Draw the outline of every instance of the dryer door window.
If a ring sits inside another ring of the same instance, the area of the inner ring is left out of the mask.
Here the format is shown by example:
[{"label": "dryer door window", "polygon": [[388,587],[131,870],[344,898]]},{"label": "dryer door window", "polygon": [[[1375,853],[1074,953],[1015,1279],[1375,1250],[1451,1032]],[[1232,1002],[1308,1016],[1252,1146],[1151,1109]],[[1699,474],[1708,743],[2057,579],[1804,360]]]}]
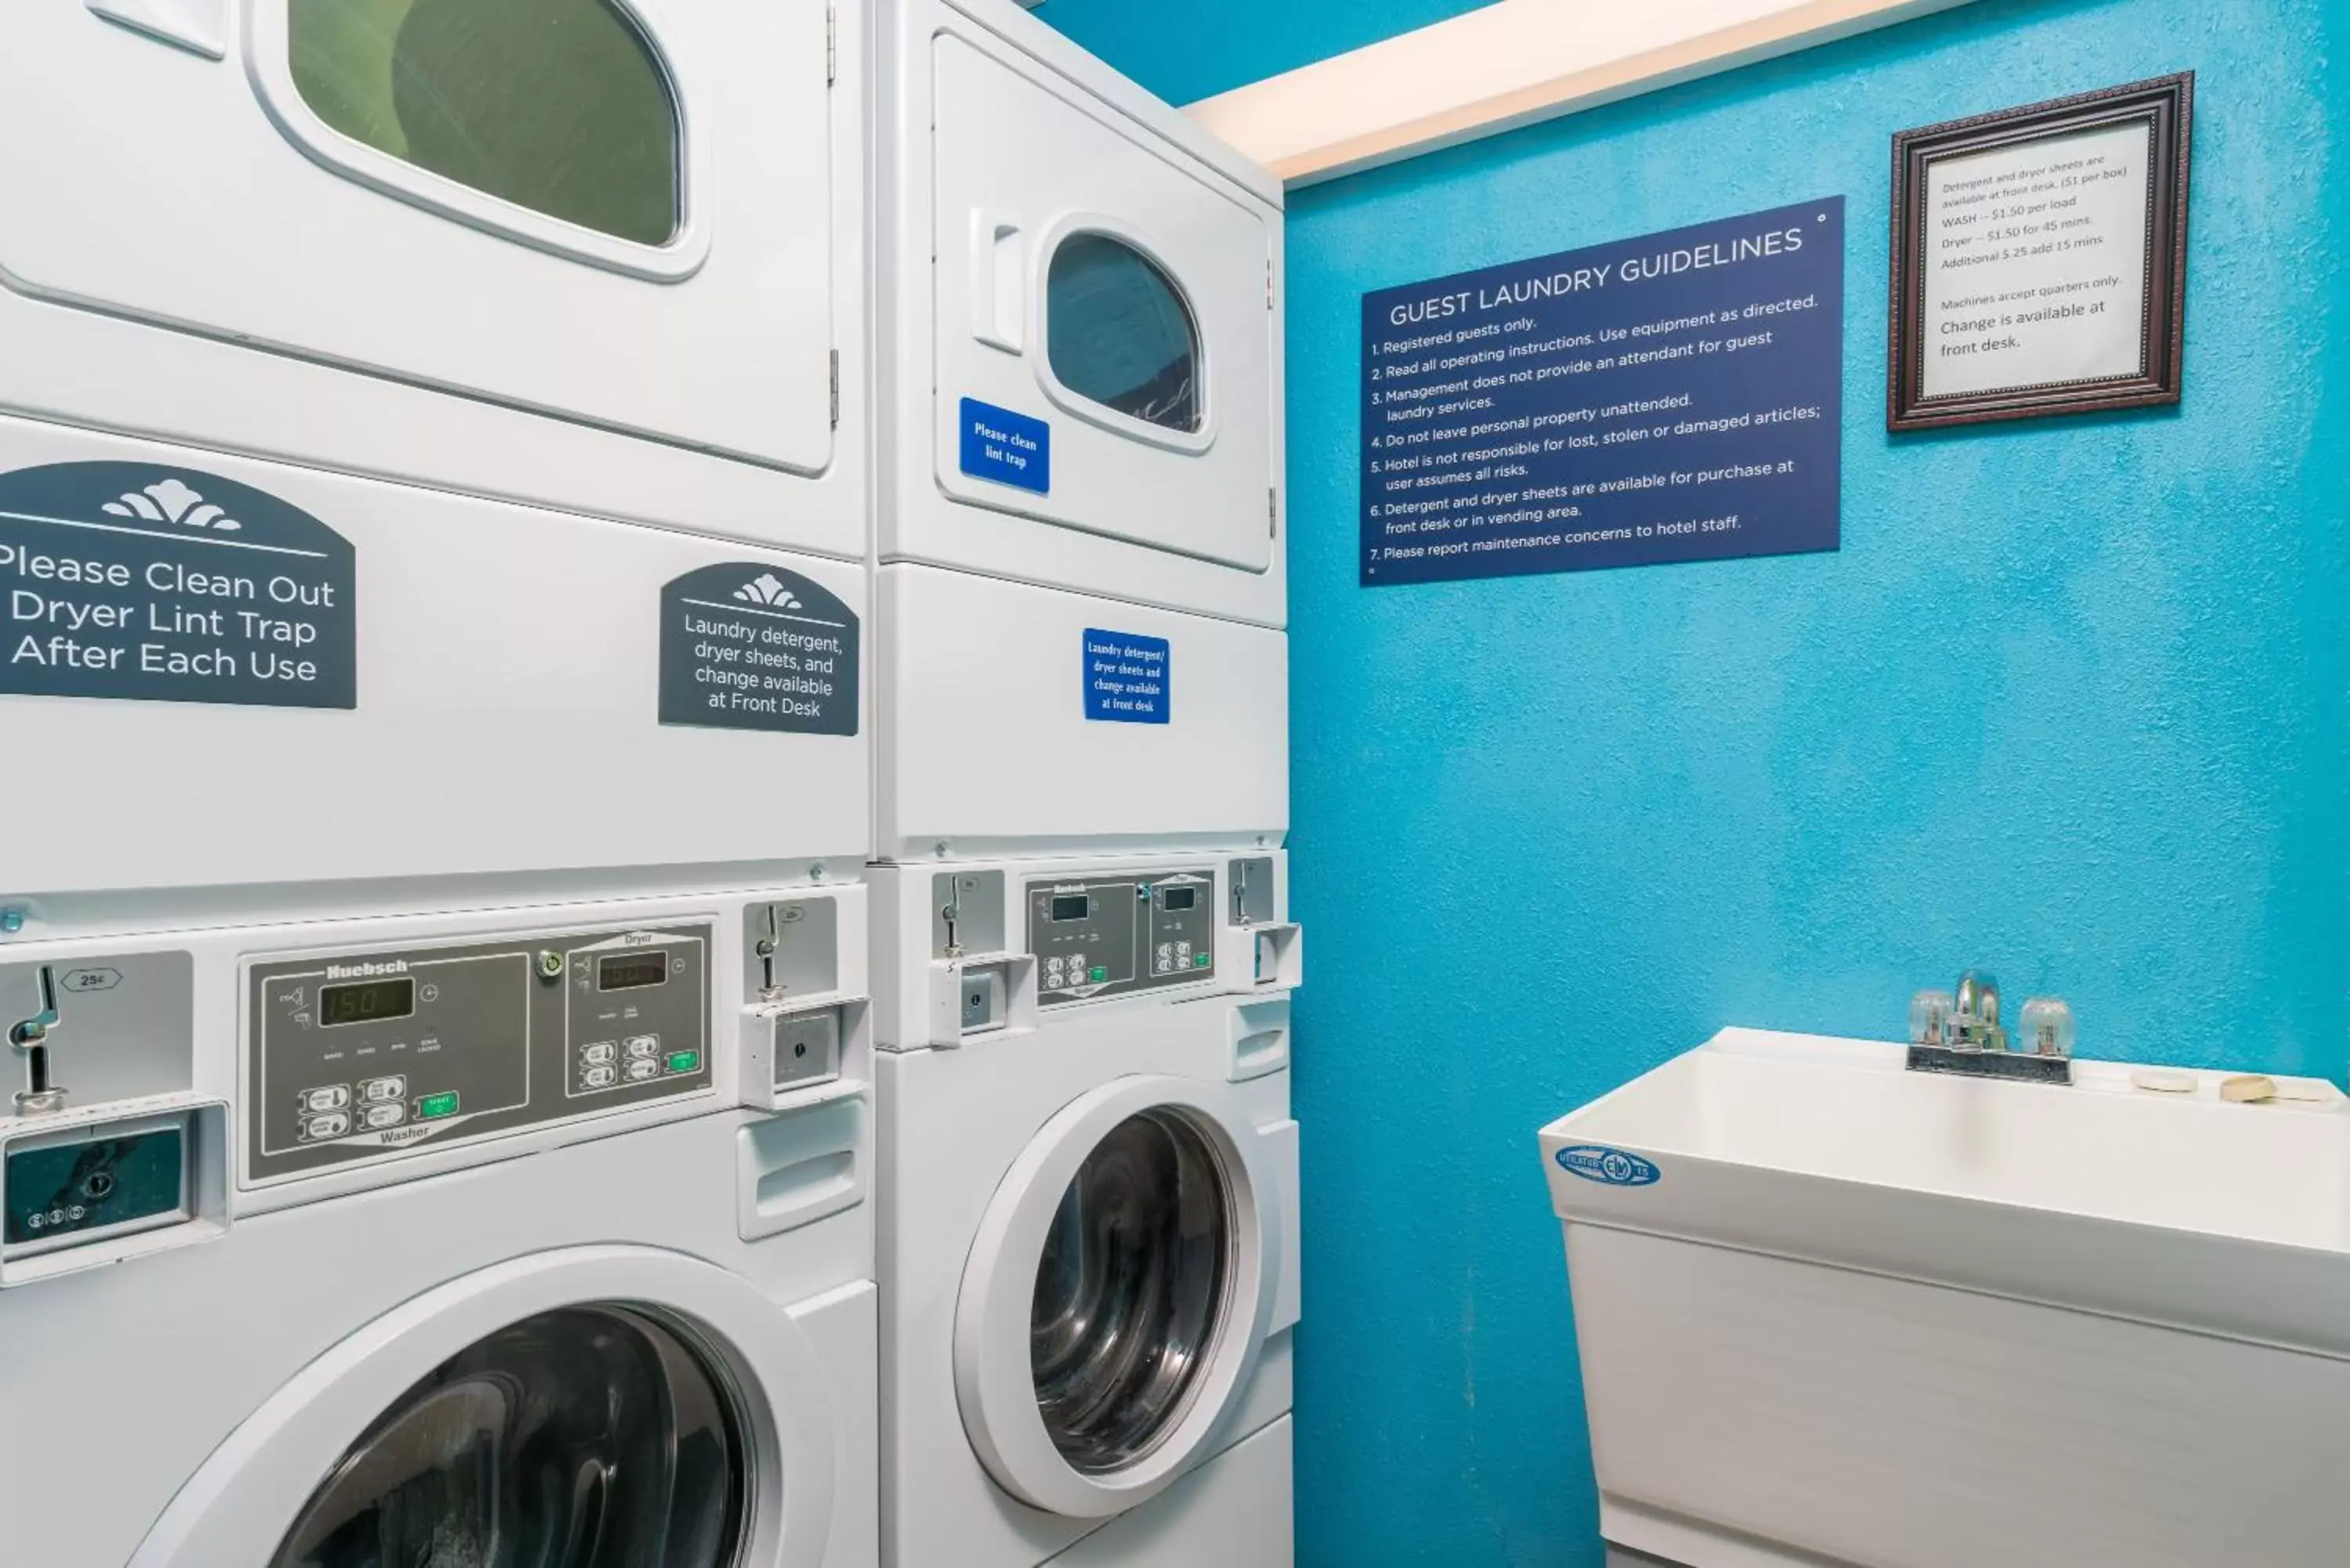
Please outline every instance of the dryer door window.
[{"label": "dryer door window", "polygon": [[[832,465],[835,247],[857,243],[834,219],[835,116],[823,5],[671,5],[639,12],[632,0],[240,0],[229,58],[211,60],[73,4],[14,7],[0,63],[0,142],[45,151],[0,161],[0,271],[40,297],[635,436],[814,475]],[[758,61],[757,90],[733,90],[743,61]],[[289,404],[310,378],[286,377]]]},{"label": "dryer door window", "polygon": [[1199,337],[1191,308],[1165,271],[1140,251],[1109,234],[1081,231],[1066,236],[1055,249],[1048,270],[1046,290],[1046,348],[1051,369],[1066,388],[1119,413],[1173,431],[1196,432],[1201,423]]},{"label": "dryer door window", "polygon": [[679,113],[665,71],[632,18],[608,0],[289,0],[290,70],[304,101],[333,130],[405,162],[533,211],[642,245],[664,246],[675,236],[680,222]]},{"label": "dryer door window", "polygon": [[1193,1125],[1180,1114],[1156,1109],[1129,1117],[1108,1133],[1087,1158],[1066,1191],[1049,1229],[1036,1278],[1031,1320],[1031,1352],[1038,1406],[1054,1445],[1073,1468],[1090,1476],[1115,1472],[1152,1449],[1184,1412],[1223,1316],[1232,1247],[1232,1201],[1219,1159]]},{"label": "dryer door window", "polygon": [[701,1353],[668,1324],[629,1306],[589,1304],[531,1316],[474,1344],[413,1385],[354,1442],[314,1492],[269,1563],[271,1568],[381,1568],[388,1564],[461,1563],[487,1568],[729,1568],[744,1539],[750,1497],[743,1421],[723,1383]]}]

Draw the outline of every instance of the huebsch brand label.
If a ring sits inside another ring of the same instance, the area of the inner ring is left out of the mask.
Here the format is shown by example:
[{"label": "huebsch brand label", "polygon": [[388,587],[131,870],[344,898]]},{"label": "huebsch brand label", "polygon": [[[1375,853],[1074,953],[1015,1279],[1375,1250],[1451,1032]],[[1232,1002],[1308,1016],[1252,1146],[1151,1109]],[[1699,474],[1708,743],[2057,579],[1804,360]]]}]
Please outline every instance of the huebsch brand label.
[{"label": "huebsch brand label", "polygon": [[964,473],[1043,494],[1050,489],[1050,427],[1045,421],[966,397],[960,401],[959,465]]},{"label": "huebsch brand label", "polygon": [[1571,1174],[1599,1184],[1620,1187],[1642,1187],[1658,1183],[1661,1174],[1658,1167],[1640,1156],[1602,1146],[1574,1146],[1559,1149],[1555,1158],[1561,1168]]},{"label": "huebsch brand label", "polygon": [[1165,639],[1091,628],[1083,631],[1084,711],[1087,721],[1167,724],[1170,721],[1170,643]]},{"label": "huebsch brand label", "polygon": [[844,601],[807,577],[768,563],[737,561],[702,568],[669,582],[661,591],[660,718],[660,723],[848,736],[858,732],[859,618]]},{"label": "huebsch brand label", "polygon": [[260,491],[214,474],[151,463],[104,462],[47,465],[0,474],[0,694],[338,709],[356,707],[355,553],[350,543],[313,516]]}]

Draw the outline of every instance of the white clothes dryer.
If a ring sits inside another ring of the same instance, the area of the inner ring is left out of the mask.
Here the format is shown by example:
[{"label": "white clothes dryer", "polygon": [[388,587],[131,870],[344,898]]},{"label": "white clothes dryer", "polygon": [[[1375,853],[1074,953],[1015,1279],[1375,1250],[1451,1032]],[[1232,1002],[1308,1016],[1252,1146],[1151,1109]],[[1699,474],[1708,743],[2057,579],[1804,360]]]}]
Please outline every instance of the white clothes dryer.
[{"label": "white clothes dryer", "polygon": [[[870,1140],[860,888],[695,894],[387,919],[221,926],[0,948],[0,1023],[48,1085],[0,1116],[0,1559],[60,1568],[351,1568],[391,1563],[559,1568],[870,1568],[878,1552]],[[805,986],[780,1003],[764,994],[777,962]]]},{"label": "white clothes dryer", "polygon": [[879,713],[876,857],[886,861],[1278,845],[1287,827],[1287,673],[1283,427],[1282,192],[1275,179],[1005,0],[888,0],[880,31],[876,576]]},{"label": "white clothes dryer", "polygon": [[39,153],[1,162],[0,409],[35,418],[861,559],[867,549],[868,12],[862,0],[785,0],[758,7],[638,0],[72,0],[14,10],[0,63],[0,139]]},{"label": "white clothes dryer", "polygon": [[[1202,1563],[1284,1568],[1291,1563],[1290,1332],[1299,1319],[1296,1127],[1288,1111],[1288,974],[1239,979],[1217,957],[1234,902],[1223,867],[1169,859],[1054,863],[936,872],[961,888],[948,949],[991,938],[989,877],[1013,871],[1019,952],[956,951],[938,961],[959,1013],[951,1039],[877,1055],[881,1165],[883,1559],[896,1568],[1030,1568],[1044,1563],[1149,1568]],[[912,867],[879,874],[884,932],[928,897],[934,873]]]},{"label": "white clothes dryer", "polygon": [[878,560],[916,562],[1270,627],[1284,625],[1282,192],[1276,179],[1006,0],[887,0],[879,88],[881,468]]}]

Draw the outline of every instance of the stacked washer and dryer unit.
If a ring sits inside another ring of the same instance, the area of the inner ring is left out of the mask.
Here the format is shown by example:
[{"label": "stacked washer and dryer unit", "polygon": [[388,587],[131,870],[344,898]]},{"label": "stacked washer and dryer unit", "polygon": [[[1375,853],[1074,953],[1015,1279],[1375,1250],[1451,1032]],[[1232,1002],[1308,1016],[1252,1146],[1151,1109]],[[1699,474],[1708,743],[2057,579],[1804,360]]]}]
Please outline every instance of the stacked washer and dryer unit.
[{"label": "stacked washer and dryer unit", "polygon": [[870,1568],[879,1550],[868,884],[869,753],[865,31],[811,4],[617,8],[602,0],[63,0],[10,9],[0,64],[0,1562],[53,1568],[357,1568],[380,1564]]},{"label": "stacked washer and dryer unit", "polygon": [[1291,1328],[1298,1322],[1297,1128],[1289,1113],[1289,993],[1301,976],[1299,931],[1286,921],[1286,636],[1282,467],[1282,195],[1275,181],[1003,0],[893,0],[880,26],[876,417],[877,855],[872,869],[882,1304],[882,1560],[892,1568],[1286,1568],[1291,1561]]}]

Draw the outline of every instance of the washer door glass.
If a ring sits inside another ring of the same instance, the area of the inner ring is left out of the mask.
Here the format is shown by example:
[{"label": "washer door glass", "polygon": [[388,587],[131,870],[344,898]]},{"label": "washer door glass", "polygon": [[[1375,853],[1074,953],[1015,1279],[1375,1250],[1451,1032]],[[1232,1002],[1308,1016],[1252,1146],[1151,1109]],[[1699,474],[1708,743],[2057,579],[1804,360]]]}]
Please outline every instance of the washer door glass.
[{"label": "washer door glass", "polygon": [[1198,384],[1199,335],[1191,309],[1168,275],[1143,253],[1103,233],[1087,231],[1072,234],[1054,249],[1046,276],[1046,351],[1054,375],[1072,392],[1126,415],[1162,428],[1188,433],[1199,431],[1201,416]]},{"label": "washer door glass", "polygon": [[461,1352],[407,1390],[344,1454],[313,1494],[271,1562],[271,1568],[723,1568],[733,1563],[747,1524],[746,1453],[735,1406],[703,1357],[668,1324],[623,1305],[562,1308],[521,1321]]},{"label": "washer door glass", "polygon": [[1233,1227],[1229,1184],[1210,1144],[1183,1115],[1161,1109],[1133,1116],[1111,1130],[1087,1158],[1062,1199],[1045,1243],[1035,1283],[1031,1317],[1031,1359],[1038,1403],[1053,1443],[1074,1469],[1093,1476],[1114,1471],[1148,1453],[1180,1419],[1223,1322]]}]

